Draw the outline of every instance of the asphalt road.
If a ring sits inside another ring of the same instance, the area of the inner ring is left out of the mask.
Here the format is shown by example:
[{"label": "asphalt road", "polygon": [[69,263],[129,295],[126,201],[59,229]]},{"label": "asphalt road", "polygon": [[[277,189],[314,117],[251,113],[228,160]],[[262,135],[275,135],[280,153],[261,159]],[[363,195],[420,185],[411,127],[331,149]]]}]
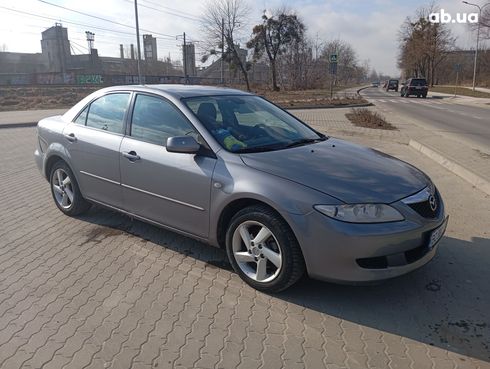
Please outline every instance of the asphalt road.
[{"label": "asphalt road", "polygon": [[361,91],[361,95],[376,105],[417,120],[435,130],[449,134],[456,135],[460,138],[473,145],[485,148],[490,148],[490,107],[469,106],[455,103],[448,97],[429,97],[425,99],[419,98],[412,96],[408,98],[402,98],[399,93],[392,91],[388,92],[380,88],[368,88]]}]

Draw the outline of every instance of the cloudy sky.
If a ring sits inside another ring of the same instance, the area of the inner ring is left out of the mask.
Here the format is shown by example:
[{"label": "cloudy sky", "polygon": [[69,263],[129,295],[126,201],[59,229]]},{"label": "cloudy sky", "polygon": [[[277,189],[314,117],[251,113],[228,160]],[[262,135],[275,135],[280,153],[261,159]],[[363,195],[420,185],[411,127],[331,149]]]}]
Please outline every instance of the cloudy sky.
[{"label": "cloudy sky", "polygon": [[[369,60],[371,66],[379,72],[396,75],[397,33],[405,18],[413,15],[418,7],[427,5],[430,0],[282,0],[242,0],[247,2],[251,10],[248,21],[251,29],[253,24],[260,22],[260,16],[265,9],[273,9],[283,5],[297,12],[306,24],[309,36],[320,41],[326,41],[339,38],[348,42],[354,47],[360,60]],[[80,54],[87,52],[87,43],[85,39],[85,31],[89,30],[95,33],[95,46],[102,56],[119,56],[119,44],[128,45],[135,42],[134,29],[134,9],[133,0],[31,0],[0,0],[0,51],[3,47],[12,52],[40,52],[40,32],[60,21],[67,28],[72,46],[72,53]],[[181,58],[180,41],[175,36],[186,32],[188,38],[199,43],[204,37],[200,29],[199,19],[205,8],[205,1],[195,0],[138,0],[139,6],[141,33],[151,33],[157,36],[158,53],[159,59],[169,55],[175,60]],[[469,32],[466,25],[458,24],[449,24],[459,47],[469,48],[474,46],[475,36]],[[457,13],[472,13],[477,9],[464,4],[459,0],[440,0],[436,3],[455,18]],[[84,15],[67,9],[75,10],[89,15]],[[482,0],[473,0],[477,3],[483,4]],[[244,41],[250,35],[245,32]],[[107,19],[117,23],[109,22],[103,19]],[[47,3],[62,6],[57,7]]]}]

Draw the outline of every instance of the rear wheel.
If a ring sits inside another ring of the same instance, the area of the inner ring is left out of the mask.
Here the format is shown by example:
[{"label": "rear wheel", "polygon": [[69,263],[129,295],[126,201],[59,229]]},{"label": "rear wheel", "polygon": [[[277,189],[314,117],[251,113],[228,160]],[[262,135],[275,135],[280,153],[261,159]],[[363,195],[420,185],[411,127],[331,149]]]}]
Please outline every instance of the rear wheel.
[{"label": "rear wheel", "polygon": [[270,293],[281,291],[291,286],[301,278],[305,271],[305,266],[300,247],[294,235],[288,225],[276,212],[266,206],[258,205],[248,207],[238,212],[233,218],[228,229],[226,237],[226,248],[229,259],[235,271],[249,285],[259,290]]},{"label": "rear wheel", "polygon": [[82,196],[75,178],[69,166],[63,161],[58,161],[53,166],[51,170],[50,181],[52,195],[56,205],[63,213],[72,216],[80,214],[87,210],[91,206]]}]

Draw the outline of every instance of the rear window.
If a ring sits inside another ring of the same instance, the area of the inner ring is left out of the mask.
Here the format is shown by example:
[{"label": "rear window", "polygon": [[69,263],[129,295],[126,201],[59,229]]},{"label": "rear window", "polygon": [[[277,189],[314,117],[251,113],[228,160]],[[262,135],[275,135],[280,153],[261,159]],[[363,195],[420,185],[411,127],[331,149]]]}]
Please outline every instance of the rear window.
[{"label": "rear window", "polygon": [[423,86],[427,85],[427,83],[425,79],[413,79],[410,84],[410,85],[415,86]]}]

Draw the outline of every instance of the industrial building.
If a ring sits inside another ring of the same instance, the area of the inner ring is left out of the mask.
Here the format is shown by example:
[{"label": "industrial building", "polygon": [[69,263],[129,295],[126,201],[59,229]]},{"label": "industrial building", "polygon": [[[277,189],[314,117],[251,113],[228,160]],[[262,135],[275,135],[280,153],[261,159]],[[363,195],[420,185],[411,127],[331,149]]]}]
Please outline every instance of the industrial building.
[{"label": "industrial building", "polygon": [[[41,33],[41,53],[0,52],[0,85],[64,84],[87,85],[99,84],[104,85],[126,84],[139,83],[137,61],[137,52],[132,44],[128,51],[123,45],[119,45],[119,57],[104,57],[98,55],[98,51],[94,46],[94,33],[86,31],[89,54],[73,54],[67,28],[63,27],[59,22]],[[210,65],[204,68],[197,68],[196,63],[196,49],[193,43],[182,44],[182,64],[178,65],[158,59],[157,46],[157,39],[150,34],[143,34],[143,54],[140,63],[142,75],[142,83],[153,83],[234,84],[241,83],[242,79],[240,72],[219,58]],[[263,63],[253,64],[249,72],[249,81],[257,83],[263,83],[268,81],[269,75],[269,68]],[[240,57],[245,61],[248,53],[246,49],[239,49]]]},{"label": "industrial building", "polygon": [[[41,53],[28,53],[0,52],[0,85],[42,84],[106,84],[137,83],[138,79],[136,54],[132,44],[130,57],[125,59],[123,48],[120,44],[120,57],[103,57],[98,55],[97,49],[93,48],[93,33],[87,32],[87,39],[89,43],[90,54],[72,55],[67,29],[58,23],[42,32],[41,45]],[[182,68],[178,68],[168,62],[158,60],[157,55],[156,39],[150,35],[143,35],[144,59],[140,61],[143,77],[143,82],[149,83],[162,82],[177,82],[183,77]]]}]

